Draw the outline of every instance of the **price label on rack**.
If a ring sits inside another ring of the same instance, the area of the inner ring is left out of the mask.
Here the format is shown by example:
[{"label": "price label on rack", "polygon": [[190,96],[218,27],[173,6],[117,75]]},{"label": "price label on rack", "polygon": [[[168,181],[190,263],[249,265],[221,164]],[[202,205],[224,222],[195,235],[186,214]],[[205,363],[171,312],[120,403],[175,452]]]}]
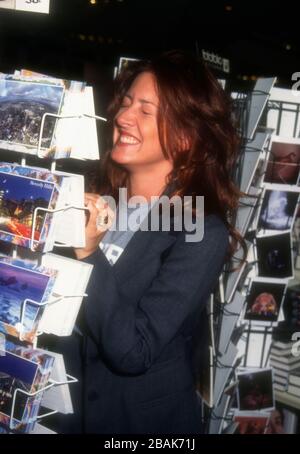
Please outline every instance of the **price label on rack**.
[{"label": "price label on rack", "polygon": [[31,12],[49,14],[50,2],[50,0],[0,0],[0,8]]},{"label": "price label on rack", "polygon": [[50,0],[17,0],[15,1],[16,5],[16,10],[31,12],[42,13],[49,14]]}]

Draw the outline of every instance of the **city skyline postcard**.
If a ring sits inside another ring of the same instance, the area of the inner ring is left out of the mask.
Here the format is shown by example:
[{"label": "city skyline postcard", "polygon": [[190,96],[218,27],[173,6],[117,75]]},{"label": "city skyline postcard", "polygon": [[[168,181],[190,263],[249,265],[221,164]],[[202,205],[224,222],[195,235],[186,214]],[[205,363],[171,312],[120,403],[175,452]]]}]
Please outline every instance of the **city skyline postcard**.
[{"label": "city skyline postcard", "polygon": [[[36,154],[41,130],[42,118],[47,113],[59,115],[64,95],[64,87],[46,83],[39,83],[21,80],[11,80],[7,78],[0,78],[0,144],[2,148],[27,153]],[[48,149],[51,145],[57,119],[53,117],[48,117],[45,121],[42,136],[41,148]]]},{"label": "city skyline postcard", "polygon": [[[39,303],[44,301],[48,298],[54,283],[54,276],[23,268],[14,265],[12,259],[12,263],[0,262],[0,331],[11,336],[19,337],[20,331],[21,313],[25,298]],[[28,302],[24,311],[22,335],[24,340],[32,343],[38,329],[38,325],[45,307]]]},{"label": "city skyline postcard", "polygon": [[[32,232],[33,215],[36,208],[39,207],[49,209],[53,200],[53,196],[56,192],[54,183],[12,174],[0,172],[0,239],[6,241],[23,246],[28,247],[30,243]],[[38,212],[33,239],[38,242],[45,237],[44,231],[48,229],[46,212]]]}]

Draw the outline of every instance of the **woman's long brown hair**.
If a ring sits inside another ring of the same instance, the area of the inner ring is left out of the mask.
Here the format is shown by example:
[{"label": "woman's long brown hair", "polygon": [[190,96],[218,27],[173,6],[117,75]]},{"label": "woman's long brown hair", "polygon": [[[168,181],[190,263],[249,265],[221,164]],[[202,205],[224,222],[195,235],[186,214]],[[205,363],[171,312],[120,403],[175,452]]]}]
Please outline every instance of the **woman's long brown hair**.
[{"label": "woman's long brown hair", "polygon": [[[158,117],[158,125],[160,141],[166,158],[172,159],[174,166],[165,183],[175,189],[170,196],[200,195],[204,197],[205,214],[215,213],[221,217],[228,229],[231,237],[227,258],[231,258],[240,245],[244,252],[244,263],[247,252],[246,242],[233,225],[240,197],[244,195],[234,183],[232,177],[239,151],[239,138],[233,122],[231,100],[225,93],[219,83],[203,63],[187,53],[179,51],[171,51],[149,61],[139,61],[131,64],[123,70],[116,80],[114,97],[109,107],[110,126],[113,127],[113,120],[120,107],[124,96],[136,77],[143,72],[151,72],[155,78],[159,100]],[[118,197],[118,189],[127,185],[128,174],[124,168],[112,161],[108,151],[101,162],[101,193]]]}]

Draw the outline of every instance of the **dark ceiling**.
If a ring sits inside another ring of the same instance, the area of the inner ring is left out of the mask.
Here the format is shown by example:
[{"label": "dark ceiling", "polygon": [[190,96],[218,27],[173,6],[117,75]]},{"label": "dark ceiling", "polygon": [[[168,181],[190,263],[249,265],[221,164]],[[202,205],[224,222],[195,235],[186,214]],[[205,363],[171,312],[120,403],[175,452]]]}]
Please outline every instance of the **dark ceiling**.
[{"label": "dark ceiling", "polygon": [[92,5],[90,0],[51,0],[51,15],[31,14],[0,9],[0,71],[8,72],[17,67],[26,67],[66,77],[88,78],[92,81],[98,77],[95,73],[100,72],[112,74],[112,68],[118,61],[119,56],[143,57],[162,50],[179,47],[199,51],[203,48],[230,59],[232,78],[259,76],[277,75],[285,86],[291,83],[292,72],[300,71],[300,37],[296,2],[245,1],[185,0],[93,0],[97,3]]}]

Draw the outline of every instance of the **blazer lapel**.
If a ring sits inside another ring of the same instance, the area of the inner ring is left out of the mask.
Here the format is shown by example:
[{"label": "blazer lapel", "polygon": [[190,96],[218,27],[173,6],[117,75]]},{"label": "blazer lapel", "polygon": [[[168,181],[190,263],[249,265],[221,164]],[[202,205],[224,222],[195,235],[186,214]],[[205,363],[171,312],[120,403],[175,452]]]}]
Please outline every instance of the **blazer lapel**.
[{"label": "blazer lapel", "polygon": [[[124,281],[134,274],[145,264],[151,255],[151,253],[160,254],[175,242],[176,236],[172,230],[172,226],[170,231],[164,231],[160,230],[156,231],[151,231],[150,227],[151,223],[151,209],[143,222],[141,226],[147,226],[144,231],[140,228],[136,231],[118,260],[113,267],[116,275],[120,282]],[[167,187],[162,195],[170,195],[173,187],[171,185]]]}]

